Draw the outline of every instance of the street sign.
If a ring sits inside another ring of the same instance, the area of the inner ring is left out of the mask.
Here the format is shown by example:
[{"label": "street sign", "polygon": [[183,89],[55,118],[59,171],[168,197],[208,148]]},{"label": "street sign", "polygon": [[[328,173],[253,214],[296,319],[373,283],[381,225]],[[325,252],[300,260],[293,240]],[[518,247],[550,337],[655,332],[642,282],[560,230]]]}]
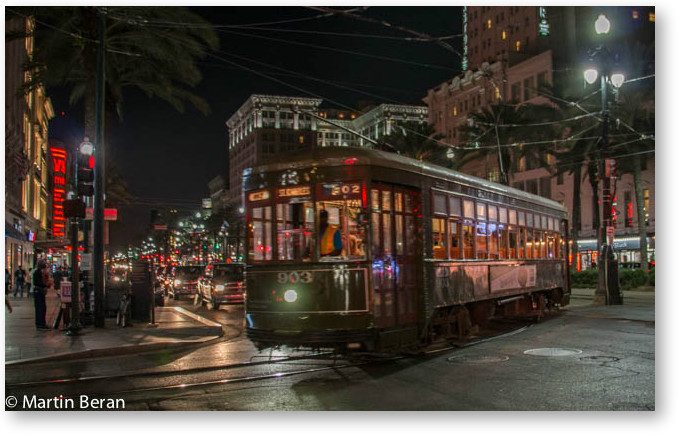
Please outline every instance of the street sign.
[{"label": "street sign", "polygon": [[72,283],[69,281],[62,281],[60,284],[60,297],[61,303],[70,303],[71,301],[72,289]]},{"label": "street sign", "polygon": [[80,265],[80,269],[84,271],[88,271],[92,269],[92,253],[82,253],[81,256]]}]

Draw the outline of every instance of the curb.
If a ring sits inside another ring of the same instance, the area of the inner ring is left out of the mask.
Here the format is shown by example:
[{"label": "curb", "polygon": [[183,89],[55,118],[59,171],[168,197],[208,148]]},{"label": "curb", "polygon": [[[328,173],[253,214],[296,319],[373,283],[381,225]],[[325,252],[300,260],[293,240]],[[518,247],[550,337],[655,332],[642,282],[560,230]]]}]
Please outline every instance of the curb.
[{"label": "curb", "polygon": [[28,364],[58,361],[78,360],[82,359],[91,358],[107,357],[115,355],[119,355],[139,353],[171,348],[178,349],[185,347],[204,345],[221,340],[222,334],[218,336],[196,340],[159,341],[151,343],[130,345],[108,348],[90,349],[72,353],[60,353],[47,356],[9,361],[5,362],[5,367],[15,366]]},{"label": "curb", "polygon": [[186,340],[180,339],[121,346],[106,348],[95,348],[69,353],[61,353],[38,357],[8,361],[5,362],[5,367],[9,367],[28,364],[57,361],[76,360],[90,358],[106,357],[116,355],[130,354],[153,351],[170,348],[175,349],[179,349],[183,347],[188,347],[204,345],[221,340],[225,333],[222,325],[180,307],[166,308],[166,310],[174,310],[186,317],[203,324],[205,326],[168,329],[160,329],[156,331],[170,331],[176,334],[184,332],[193,336],[200,334],[200,329],[205,332],[202,336],[210,336],[205,338]]}]

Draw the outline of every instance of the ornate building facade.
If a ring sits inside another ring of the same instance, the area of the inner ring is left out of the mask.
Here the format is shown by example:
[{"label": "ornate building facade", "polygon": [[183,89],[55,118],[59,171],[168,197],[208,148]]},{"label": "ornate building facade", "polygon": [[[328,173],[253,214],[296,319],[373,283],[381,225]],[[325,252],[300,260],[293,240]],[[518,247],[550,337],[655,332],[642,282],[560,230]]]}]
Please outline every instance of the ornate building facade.
[{"label": "ornate building facade", "polygon": [[[5,130],[5,267],[13,271],[20,265],[27,270],[33,266],[36,254],[35,244],[52,238],[50,209],[48,151],[48,122],[54,115],[50,100],[42,86],[27,93],[22,92],[22,86],[31,79],[31,73],[24,71],[22,67],[33,54],[33,37],[6,41],[5,60]],[[6,21],[6,30],[26,31],[29,35],[34,26],[33,20],[16,18]]]}]

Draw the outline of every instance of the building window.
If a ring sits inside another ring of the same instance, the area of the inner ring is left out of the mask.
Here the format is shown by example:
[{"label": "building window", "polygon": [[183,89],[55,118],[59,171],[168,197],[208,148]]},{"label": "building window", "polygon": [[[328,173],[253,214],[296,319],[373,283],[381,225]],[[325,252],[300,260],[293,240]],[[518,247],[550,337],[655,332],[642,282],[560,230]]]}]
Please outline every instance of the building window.
[{"label": "building window", "polygon": [[491,29],[492,22],[491,19],[488,19],[487,22],[487,28],[490,29]]},{"label": "building window", "polygon": [[506,30],[503,30],[501,36],[503,41],[504,40],[505,40],[507,36]]},{"label": "building window", "polygon": [[524,80],[524,99],[525,101],[531,99],[534,95],[534,79],[535,78],[531,77]]},{"label": "building window", "polygon": [[649,21],[651,22],[655,22],[655,14],[654,12],[650,12],[649,15]]},{"label": "building window", "polygon": [[521,91],[521,86],[520,82],[516,82],[511,85],[511,100],[516,102],[520,101]]},{"label": "building window", "polygon": [[518,39],[515,44],[515,48],[517,52],[519,52],[521,48],[521,43]]},{"label": "building window", "polygon": [[636,20],[639,18],[639,14],[637,10],[633,10],[632,13],[632,17],[635,21]]}]

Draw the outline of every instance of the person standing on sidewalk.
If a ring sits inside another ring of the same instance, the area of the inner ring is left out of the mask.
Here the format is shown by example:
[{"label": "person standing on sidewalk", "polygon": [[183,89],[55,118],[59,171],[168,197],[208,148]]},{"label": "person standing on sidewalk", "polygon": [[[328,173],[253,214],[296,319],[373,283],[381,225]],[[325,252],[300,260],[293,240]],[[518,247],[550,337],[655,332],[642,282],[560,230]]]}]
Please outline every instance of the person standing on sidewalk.
[{"label": "person standing on sidewalk", "polygon": [[26,272],[20,265],[14,273],[15,283],[15,287],[13,295],[15,298],[20,290],[21,299],[24,295],[24,290],[26,278]]},{"label": "person standing on sidewalk", "polygon": [[35,322],[37,330],[50,330],[46,323],[46,298],[47,290],[53,285],[52,278],[50,274],[45,261],[41,259],[38,262],[32,276],[34,298],[35,314]]}]

